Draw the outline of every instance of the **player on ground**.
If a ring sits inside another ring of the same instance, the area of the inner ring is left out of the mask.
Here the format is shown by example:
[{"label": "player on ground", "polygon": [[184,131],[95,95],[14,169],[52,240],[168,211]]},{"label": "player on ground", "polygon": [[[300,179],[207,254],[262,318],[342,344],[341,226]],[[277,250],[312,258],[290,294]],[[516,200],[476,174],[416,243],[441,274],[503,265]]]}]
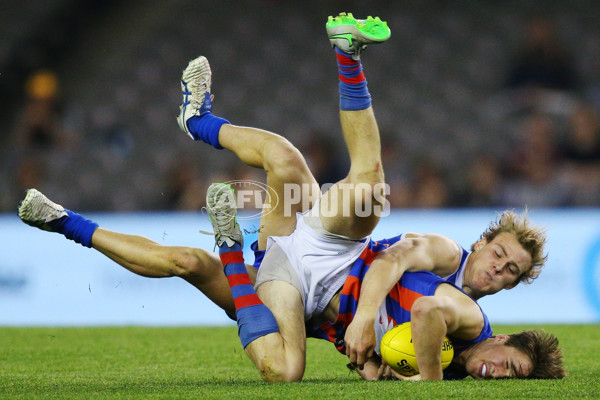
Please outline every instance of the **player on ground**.
[{"label": "player on ground", "polygon": [[[407,272],[389,293],[379,311],[376,325],[378,344],[384,334],[395,325],[411,321],[415,350],[421,374],[408,378],[400,376],[382,364],[378,357],[371,357],[358,373],[365,380],[393,378],[413,380],[433,380],[442,378],[440,351],[444,336],[448,335],[455,347],[455,355],[450,368],[443,373],[444,379],[459,379],[470,375],[477,379],[522,378],[558,379],[565,375],[557,339],[552,335],[532,330],[510,335],[491,336],[492,332],[487,318],[474,300],[454,286],[429,272]],[[297,275],[298,267],[290,263],[281,252],[272,253],[273,244],[268,249],[257,278],[259,282],[264,279],[261,275],[266,271],[269,279],[280,280],[270,289],[278,289],[275,293],[262,289],[268,281],[254,290],[245,272],[242,253],[243,238],[236,220],[235,196],[227,184],[212,184],[207,194],[208,213],[215,230],[215,237],[236,304],[240,339],[263,379],[270,382],[295,381],[302,379],[305,360],[304,309],[313,288],[301,289],[308,279]],[[360,301],[361,285],[372,258],[400,237],[377,243],[371,241],[352,266],[341,290],[334,295],[324,309],[306,322],[306,330],[309,336],[332,341],[340,352],[345,353],[343,337]],[[323,242],[317,247],[306,246],[305,234],[319,236],[315,230],[303,228],[305,233],[294,232],[296,245],[305,242],[305,247],[298,254],[310,259],[303,268],[326,275],[323,266],[333,264],[330,270],[335,270],[337,257],[323,254]],[[350,240],[337,237],[326,245],[336,244],[337,250],[351,247]],[[273,261],[284,263],[280,269],[271,265]],[[321,266],[321,271],[314,271],[313,265]],[[295,291],[287,291],[286,285],[292,286]],[[273,314],[265,304],[274,309]]]},{"label": "player on ground", "polygon": [[[312,326],[319,320],[325,320],[320,329],[323,337],[335,342],[342,351],[344,344],[339,343],[352,319],[361,293],[360,285],[378,245],[368,237],[380,218],[376,210],[382,206],[383,172],[381,167],[379,134],[361,66],[359,55],[365,44],[383,41],[389,36],[387,25],[376,18],[360,21],[342,15],[327,22],[328,32],[333,40],[340,70],[341,119],[344,136],[350,154],[351,166],[347,177],[333,186],[310,210],[297,216],[296,228],[290,236],[270,238],[254,287],[245,271],[242,253],[243,239],[235,219],[235,198],[231,189],[225,184],[212,184],[207,194],[207,209],[216,234],[216,241],[234,299],[241,343],[263,379],[272,382],[301,380],[304,373],[306,353],[305,320]],[[429,272],[409,273],[403,274],[378,311],[377,327],[384,332],[396,324],[411,320],[414,344],[421,378],[427,380],[443,379],[440,351],[444,337],[449,336],[457,347],[457,364],[461,364],[469,374],[479,378],[497,378],[541,376],[550,377],[551,373],[540,359],[557,358],[557,371],[562,371],[560,352],[555,338],[550,338],[551,347],[531,356],[516,346],[505,346],[506,337],[491,338],[492,333],[487,319],[475,301],[465,293]],[[380,361],[371,358],[361,376],[367,379],[376,379]],[[346,210],[369,210],[361,215]],[[398,237],[387,241],[387,245],[398,241]],[[554,377],[562,377],[563,372],[558,372]],[[485,349],[495,356],[490,358]]]},{"label": "player on ground", "polygon": [[[537,277],[546,258],[543,251],[545,240],[544,233],[538,228],[530,226],[527,219],[507,210],[496,224],[491,226],[473,246],[471,255],[450,238],[432,234],[407,233],[399,243],[383,253],[375,262],[377,268],[373,268],[366,277],[363,298],[356,318],[347,331],[346,343],[350,360],[361,366],[372,353],[375,346],[375,338],[373,326],[376,311],[385,296],[406,270],[429,270],[462,288],[475,299],[513,287],[522,281],[530,282]],[[218,148],[224,146],[242,157],[243,151],[252,152],[255,137],[249,135],[240,141],[240,131],[228,131],[226,121],[212,115],[209,90],[201,91],[204,87],[210,88],[210,74],[205,73],[210,67],[195,67],[191,64],[183,75],[184,94],[191,97],[189,107],[187,96],[184,100],[179,120],[180,127],[196,140],[202,140]],[[360,109],[370,100],[358,54],[367,45],[347,31],[344,18],[351,20],[351,15],[328,20],[328,28],[332,45],[337,45],[340,80],[341,108]],[[264,153],[261,161],[268,173],[268,184],[282,195],[282,183],[307,183],[312,187],[315,183],[302,158],[294,152],[291,165],[276,165],[282,168],[283,178],[274,178],[280,172],[278,168],[267,169],[270,158]],[[293,218],[281,214],[280,210],[262,219],[261,226],[269,229],[259,235],[258,250],[264,250],[267,236],[289,234],[296,224]],[[339,47],[346,47],[351,57],[349,61],[339,53]],[[371,150],[367,147],[361,150],[364,157],[370,157]],[[195,90],[187,89],[187,82],[195,86]],[[359,115],[354,119],[360,123],[365,119]],[[350,121],[341,127],[352,125],[356,121]],[[301,168],[297,174],[291,173],[297,167]],[[342,120],[350,114],[342,113]],[[307,211],[297,206],[297,211]],[[352,96],[357,99],[353,105]],[[196,60],[200,64],[207,62]],[[381,39],[370,37],[376,41]]]},{"label": "player on ground", "polygon": [[[214,254],[200,249],[161,246],[145,238],[113,232],[98,228],[96,224],[51,202],[40,193],[32,189],[23,202],[19,214],[25,222],[43,229],[60,232],[82,244],[93,247],[126,268],[139,275],[153,277],[181,276],[204,293],[213,301],[231,314],[235,310],[227,282],[222,274],[215,274],[223,267]],[[310,186],[316,184],[302,157],[290,143],[281,137],[261,130],[234,126],[210,113],[210,68],[205,58],[201,57],[192,62],[184,72],[182,83],[184,99],[179,120],[181,126],[190,136],[204,140],[219,148],[224,147],[234,151],[246,164],[264,168],[267,172],[268,185],[281,193],[284,182],[306,183]],[[267,216],[262,216],[258,248],[264,249],[268,235],[286,235],[292,232],[295,226],[295,217],[285,217],[280,206]],[[434,272],[457,271],[482,270],[486,267],[486,257],[478,257],[475,262],[469,263],[474,257],[464,257],[466,252],[450,240],[445,240],[453,245],[442,247],[448,251],[460,254],[454,265],[430,262],[423,265],[431,265]],[[413,244],[420,242],[420,248],[433,248],[433,244],[444,239],[435,235],[406,234],[411,246],[396,246],[397,256],[402,258],[402,251],[413,254]],[[476,275],[465,272],[465,286],[477,289],[479,281],[470,282],[468,277]],[[494,230],[493,235],[506,230],[501,218],[499,229]],[[477,251],[486,248],[485,240],[478,245]],[[506,278],[498,274],[492,277],[501,282]],[[252,282],[256,270],[248,267]],[[416,269],[420,266],[416,262],[408,268]],[[480,294],[491,289],[481,287]],[[517,283],[519,279],[508,282],[512,285]],[[495,238],[488,234],[489,242]],[[364,43],[354,43],[362,47]],[[490,294],[498,290],[493,288]],[[347,44],[353,44],[346,39]]]}]

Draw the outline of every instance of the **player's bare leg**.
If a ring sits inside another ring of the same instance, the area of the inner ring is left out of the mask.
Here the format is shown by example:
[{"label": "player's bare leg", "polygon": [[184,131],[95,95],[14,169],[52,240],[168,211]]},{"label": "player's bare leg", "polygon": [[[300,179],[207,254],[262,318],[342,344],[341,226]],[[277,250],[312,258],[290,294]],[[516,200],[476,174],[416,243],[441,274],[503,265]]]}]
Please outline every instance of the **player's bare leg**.
[{"label": "player's bare leg", "polygon": [[[219,140],[222,146],[234,152],[242,162],[250,166],[264,169],[267,173],[267,185],[270,195],[266,200],[265,209],[271,211],[261,215],[258,248],[262,250],[266,248],[266,241],[269,236],[283,236],[291,234],[295,228],[296,219],[295,214],[311,208],[313,203],[321,195],[316,180],[310,171],[302,154],[286,139],[279,135],[266,131],[254,128],[236,126],[227,124],[222,126],[219,133]],[[307,190],[308,201],[300,201],[284,204],[285,192],[285,185],[294,185],[298,188]],[[269,203],[269,199],[279,202],[276,204]]]},{"label": "player's bare leg", "polygon": [[[185,280],[202,292],[208,298],[218,306],[227,312],[233,314],[235,310],[228,283],[222,273],[222,265],[218,255],[212,252],[197,248],[178,246],[165,246],[144,237],[135,235],[130,235],[97,228],[92,237],[92,247],[126,269],[138,275],[153,278],[179,277]],[[246,269],[253,282],[255,278],[257,269],[247,264]]]},{"label": "player's bare leg", "polygon": [[304,319],[304,306],[298,290],[287,282],[279,281],[269,281],[259,286],[257,293],[264,304],[269,308],[276,320],[280,331],[260,337],[246,346],[246,353],[257,367],[262,378],[268,382],[291,382],[301,380],[305,371],[306,355],[306,333]]},{"label": "player's bare leg", "polygon": [[340,118],[345,141],[348,148],[352,166],[347,177],[333,186],[323,197],[320,204],[321,220],[325,229],[330,232],[356,238],[361,238],[370,234],[379,220],[385,201],[384,175],[381,160],[381,148],[378,128],[371,105],[371,101],[360,61],[360,53],[369,43],[381,43],[391,36],[387,24],[379,19],[355,20],[352,15],[342,13],[338,17],[330,18],[327,24],[327,31],[337,55],[340,79]]},{"label": "player's bare leg", "polygon": [[[181,277],[200,290],[219,306],[229,312],[234,310],[228,283],[223,275],[215,272],[220,270],[222,266],[217,255],[201,249],[173,246],[163,246],[144,237],[114,232],[99,228],[93,223],[77,215],[77,219],[81,219],[81,226],[86,227],[77,238],[69,237],[88,247],[93,247],[123,267],[141,276],[158,278],[176,276]],[[283,185],[287,182],[300,184],[316,185],[316,181],[310,172],[301,154],[283,137],[264,130],[236,126],[217,121],[219,128],[217,132],[217,146],[226,148],[234,152],[245,164],[267,170],[267,184],[276,195],[272,198],[283,199]],[[201,57],[192,61],[184,73],[184,79],[187,71],[197,77],[191,81],[189,91],[185,94],[179,121],[180,125],[184,124],[192,116],[200,113],[200,107],[211,106],[209,93],[201,92],[210,86],[210,68],[205,58]],[[22,203],[19,213],[25,223],[47,230],[56,231],[48,225],[46,219],[58,220],[68,215],[63,207],[52,202],[33,188]],[[259,248],[264,249],[268,235],[286,235],[292,232],[295,226],[295,212],[302,210],[303,202],[291,205],[291,212],[284,215],[284,205],[280,204],[267,216],[261,218],[261,231],[259,237]],[[199,92],[209,100],[207,104],[196,102],[196,110],[192,101]],[[256,275],[256,269],[248,266],[248,273],[253,283]],[[41,215],[31,214],[32,208],[37,206]],[[194,137],[189,131],[182,127],[185,131]],[[187,114],[183,110],[187,106]],[[26,208],[30,211],[27,216]],[[75,234],[80,230],[74,229]]]},{"label": "player's bare leg", "polygon": [[379,132],[373,114],[372,108],[358,111],[341,111],[340,113],[345,139],[348,145],[351,161],[351,166],[348,176],[331,187],[323,197],[320,204],[321,219],[324,229],[332,233],[338,234],[355,238],[361,238],[370,234],[377,224],[381,214],[375,210],[382,210],[385,202],[384,175],[381,160],[381,152],[379,140]]},{"label": "player's bare leg", "polygon": [[319,194],[317,184],[300,152],[286,139],[274,133],[255,128],[232,125],[226,120],[212,114],[212,104],[211,85],[212,73],[207,58],[200,56],[189,63],[182,75],[181,86],[183,99],[178,120],[181,129],[195,140],[203,141],[218,149],[225,148],[235,153],[241,161],[250,166],[263,169],[267,172],[267,183],[272,199],[280,199],[279,204],[265,204],[275,208],[270,213],[261,217],[259,240],[259,249],[265,249],[267,236],[281,236],[290,234],[295,229],[295,213],[311,207],[313,202],[288,204],[286,209],[282,203],[285,184],[294,184],[299,186],[310,187],[315,195]]},{"label": "player's bare leg", "polygon": [[258,289],[258,296],[244,268],[242,249],[243,245],[243,237],[236,219],[236,200],[232,189],[227,184],[215,183],[210,186],[207,192],[207,211],[215,233],[215,238],[224,268],[224,272],[229,282],[235,305],[239,337],[247,353],[258,369],[262,378],[268,382],[296,381],[302,379],[305,363],[305,333],[303,304],[299,293],[291,284],[280,281],[265,282]]},{"label": "player's bare leg", "polygon": [[[201,291],[212,301],[227,312],[232,314],[235,310],[228,283],[221,271],[223,266],[217,254],[200,249],[176,246],[164,246],[144,237],[116,232],[100,228],[93,222],[53,202],[36,189],[29,189],[19,208],[19,216],[25,223],[43,230],[60,233],[82,245],[93,248],[128,270],[140,276],[158,278],[178,276],[187,281]],[[256,267],[246,266],[252,280],[256,277]]]}]

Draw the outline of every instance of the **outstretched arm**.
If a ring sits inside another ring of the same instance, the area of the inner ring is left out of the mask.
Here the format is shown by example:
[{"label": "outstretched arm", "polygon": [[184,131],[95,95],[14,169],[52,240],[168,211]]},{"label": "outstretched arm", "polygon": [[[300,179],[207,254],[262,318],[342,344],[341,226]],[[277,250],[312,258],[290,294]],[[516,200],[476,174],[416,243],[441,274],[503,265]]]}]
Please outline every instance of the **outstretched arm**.
[{"label": "outstretched arm", "polygon": [[351,363],[356,363],[360,369],[369,357],[373,355],[375,344],[374,322],[378,310],[386,296],[400,279],[405,271],[430,271],[440,276],[447,276],[454,272],[459,266],[461,252],[459,246],[452,240],[443,236],[434,234],[425,234],[407,233],[404,239],[378,254],[365,276],[362,285],[357,311],[345,334],[346,353],[349,357]]}]

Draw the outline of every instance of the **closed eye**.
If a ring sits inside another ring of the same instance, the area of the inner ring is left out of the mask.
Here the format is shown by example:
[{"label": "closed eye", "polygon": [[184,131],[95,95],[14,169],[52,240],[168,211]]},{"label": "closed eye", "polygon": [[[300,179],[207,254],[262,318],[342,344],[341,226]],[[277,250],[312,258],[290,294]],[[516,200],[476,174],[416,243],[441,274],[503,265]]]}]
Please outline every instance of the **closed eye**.
[{"label": "closed eye", "polygon": [[516,376],[516,372],[514,367],[507,359],[506,363],[506,367],[507,371],[510,371],[508,378],[511,378]]}]

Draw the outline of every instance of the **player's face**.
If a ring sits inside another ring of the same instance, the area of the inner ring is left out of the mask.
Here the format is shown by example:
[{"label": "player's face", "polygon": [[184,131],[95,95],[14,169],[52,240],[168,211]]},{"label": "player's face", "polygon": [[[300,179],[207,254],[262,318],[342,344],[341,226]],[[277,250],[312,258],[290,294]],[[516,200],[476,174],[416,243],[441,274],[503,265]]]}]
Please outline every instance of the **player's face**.
[{"label": "player's face", "polygon": [[486,340],[475,347],[465,362],[465,366],[467,373],[477,379],[492,379],[523,378],[528,376],[532,370],[533,366],[531,359],[526,355],[512,346],[508,346],[504,344],[508,337],[507,335],[499,335],[494,338]]},{"label": "player's face", "polygon": [[473,260],[470,273],[465,273],[465,279],[469,278],[469,282],[464,282],[475,291],[483,295],[495,293],[503,289],[509,289],[516,286],[521,275],[529,269],[532,261],[531,256],[520,244],[513,234],[504,232],[499,234],[491,241],[472,254]]}]

